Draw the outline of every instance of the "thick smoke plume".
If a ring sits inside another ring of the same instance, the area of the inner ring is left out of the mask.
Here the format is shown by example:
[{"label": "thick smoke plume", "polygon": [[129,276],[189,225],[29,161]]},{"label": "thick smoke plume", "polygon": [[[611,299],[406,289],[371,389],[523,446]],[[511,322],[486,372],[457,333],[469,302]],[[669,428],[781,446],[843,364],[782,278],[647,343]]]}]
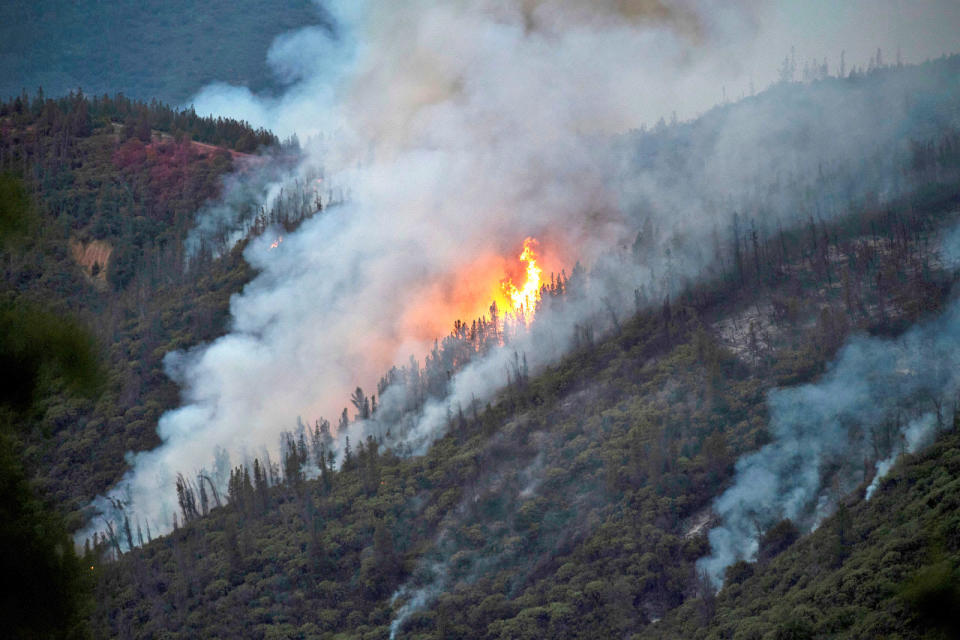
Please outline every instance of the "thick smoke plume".
[{"label": "thick smoke plume", "polygon": [[734,484],[715,501],[713,508],[723,523],[708,532],[713,554],[699,561],[698,569],[706,571],[716,586],[722,584],[725,569],[737,560],[756,558],[761,532],[787,517],[806,531],[817,526],[834,508],[838,499],[875,474],[866,492],[867,499],[876,491],[880,481],[901,453],[916,451],[938,432],[952,427],[960,385],[960,301],[954,301],[939,318],[917,325],[896,340],[856,336],[841,350],[820,381],[796,387],[773,390],[768,397],[772,443],[738,460]]},{"label": "thick smoke plume", "polygon": [[[271,50],[270,63],[291,85],[280,97],[253,96],[241,87],[208,86],[195,100],[200,111],[213,109],[307,139],[303,163],[230,189],[276,202],[282,184],[323,182],[326,190],[350,196],[308,219],[275,248],[273,234],[252,241],[244,256],[260,273],[231,303],[230,333],[208,345],[166,357],[167,372],[182,386],[182,407],[163,416],[157,428],[164,444],[155,450],[129,454],[131,469],[118,486],[94,505],[112,519],[118,502],[158,533],[171,529],[176,474],[203,471],[223,489],[229,467],[276,448],[282,431],[294,428],[300,417],[335,419],[358,383],[369,389],[390,366],[426,352],[457,318],[468,320],[486,314],[491,292],[513,268],[524,237],[538,238],[547,274],[581,261],[592,269],[589,284],[562,314],[545,314],[529,335],[472,363],[449,381],[447,400],[429,402],[394,438],[412,451],[421,450],[442,432],[450,408],[484,400],[503,384],[514,352],[525,353],[533,370],[566,351],[576,323],[602,324],[632,308],[638,286],[649,301],[662,299],[716,263],[721,248],[716,240],[740,204],[762,201],[761,230],[805,222],[809,213],[792,211],[790,190],[821,193],[817,214],[827,218],[864,193],[892,194],[903,150],[894,143],[958,115],[924,103],[921,119],[905,96],[938,83],[918,73],[913,85],[894,78],[878,81],[874,94],[827,87],[808,101],[792,102],[788,92],[713,111],[696,123],[615,136],[676,112],[688,118],[722,99],[724,90],[747,94],[755,47],[782,32],[783,20],[747,3],[620,1],[589,2],[472,0],[330,3],[335,30],[305,29],[280,38]],[[212,229],[222,240],[252,224],[229,199],[209,209],[196,238]],[[386,410],[399,392],[391,387],[380,398]],[[762,65],[776,68],[776,49]]]}]

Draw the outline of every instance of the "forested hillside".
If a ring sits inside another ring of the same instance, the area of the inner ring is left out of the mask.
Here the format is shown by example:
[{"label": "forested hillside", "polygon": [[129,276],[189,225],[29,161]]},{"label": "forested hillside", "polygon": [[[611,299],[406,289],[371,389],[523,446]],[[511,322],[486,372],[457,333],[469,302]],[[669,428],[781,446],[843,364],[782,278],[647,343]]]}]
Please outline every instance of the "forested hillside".
[{"label": "forested hillside", "polygon": [[694,599],[639,636],[643,638],[704,637],[711,638],[805,638],[838,637],[866,638],[891,637],[955,638],[960,630],[955,612],[960,602],[957,550],[960,512],[957,496],[960,480],[960,445],[954,424],[952,433],[942,436],[936,444],[922,453],[904,456],[897,469],[881,483],[879,494],[869,502],[856,495],[811,535],[788,546],[794,537],[783,527],[780,538],[770,535],[770,551],[755,565],[740,563],[731,567],[727,587],[715,597]]},{"label": "forested hillside", "polygon": [[[351,445],[340,468],[331,466],[329,425],[319,423],[287,436],[280,463],[261,458],[232,472],[228,495],[216,495],[203,478],[181,478],[179,530],[152,543],[135,522],[96,543],[100,557],[96,626],[109,635],[196,634],[214,637],[417,637],[421,638],[668,637],[938,637],[940,620],[926,617],[931,602],[951,601],[959,548],[944,493],[953,483],[954,436],[946,434],[931,452],[903,460],[870,502],[863,501],[863,485],[808,539],[789,521],[764,526],[759,564],[734,564],[719,596],[695,566],[710,551],[711,502],[733,478],[735,460],[771,441],[767,397],[771,390],[818,379],[850,335],[859,332],[891,337],[943,309],[956,278],[940,247],[944,232],[957,223],[957,132],[943,129],[924,139],[904,140],[908,158],[900,168],[905,195],[878,205],[871,198],[850,201],[835,223],[817,222],[769,237],[735,229],[734,252],[721,275],[650,308],[640,302],[635,317],[619,321],[608,337],[581,327],[576,350],[555,367],[532,377],[518,361],[506,387],[489,406],[467,406],[449,416],[449,433],[423,456],[399,457],[374,436]],[[442,346],[455,354],[474,332],[458,324]],[[582,281],[572,274],[551,297],[575,296]],[[429,366],[400,376],[429,386]],[[362,389],[353,398],[359,420],[366,412]],[[892,508],[904,524],[877,525]],[[784,595],[769,614],[764,599]],[[310,468],[321,470],[315,481],[304,478]],[[863,577],[880,566],[884,577]]]},{"label": "forested hillside", "polygon": [[[18,97],[0,104],[0,172],[5,182],[25,191],[31,212],[23,240],[4,252],[0,304],[7,309],[32,305],[79,318],[96,337],[109,380],[98,398],[78,398],[59,393],[45,398],[38,407],[25,454],[28,467],[38,470],[37,479],[64,511],[76,511],[123,472],[123,452],[141,449],[155,441],[155,424],[161,413],[175,406],[178,392],[163,372],[162,357],[171,350],[192,346],[223,331],[229,297],[247,282],[250,271],[237,250],[214,261],[206,250],[189,255],[184,242],[201,207],[221,192],[221,177],[258,161],[234,149],[254,150],[260,145],[277,145],[276,137],[233,120],[202,118],[155,103],[132,102],[122,96],[91,98],[76,94],[54,100],[39,93],[33,97]],[[80,526],[79,514],[74,513],[73,527]]]},{"label": "forested hillside", "polygon": [[[865,637],[939,638],[957,630],[940,612],[957,604],[960,557],[956,501],[958,441],[952,424],[944,424],[930,449],[897,457],[904,447],[890,437],[871,452],[863,482],[808,536],[792,521],[762,522],[758,561],[731,565],[719,595],[695,563],[709,553],[714,499],[735,481],[737,459],[772,442],[770,392],[823,378],[853,334],[892,338],[950,307],[959,254],[950,249],[950,232],[960,221],[960,133],[932,116],[921,127],[903,127],[896,151],[863,160],[863,166],[894,169],[897,187],[878,194],[855,167],[821,167],[822,193],[806,188],[802,177],[786,175],[767,193],[756,194],[756,212],[769,204],[809,212],[807,225],[761,232],[722,210],[725,261],[678,294],[654,299],[638,285],[631,317],[610,314],[609,332],[578,324],[573,350],[553,366],[532,374],[519,354],[494,400],[448,413],[446,434],[421,455],[390,449],[392,421],[359,387],[350,400],[358,413],[341,415],[341,429],[362,418],[384,428],[338,450],[325,420],[284,435],[279,461],[262,454],[231,470],[226,493],[203,475],[179,477],[177,530],[158,538],[139,520],[108,521],[83,554],[95,595],[89,617],[93,637],[419,638],[668,637],[766,638]],[[0,111],[0,173],[27,194],[39,219],[22,246],[4,253],[1,306],[40,304],[86,321],[98,339],[107,379],[98,397],[74,396],[57,387],[37,403],[16,440],[38,489],[79,529],[82,506],[123,474],[123,452],[151,448],[160,413],[177,405],[177,390],[161,369],[163,355],[222,334],[230,298],[252,277],[238,247],[216,259],[207,252],[191,258],[184,244],[197,210],[220,191],[219,178],[251,161],[240,154],[197,146],[189,138],[245,149],[243,140],[277,141],[240,123],[180,120],[163,107],[74,97],[58,100],[17,98]],[[457,323],[427,359],[386,373],[381,389],[403,380],[421,404],[489,338],[480,324]],[[698,121],[624,136],[639,164],[664,153],[670,166],[696,166],[681,144],[747,104],[727,106]],[[890,70],[811,85],[784,85],[756,101],[784,99],[799,113],[825,92],[870,92]],[[583,293],[588,277],[579,267],[543,288],[543,304],[559,305]],[[956,82],[927,106],[934,116],[957,108]],[[897,463],[866,500],[875,464],[892,456]],[[651,232],[640,225],[632,253],[641,260]],[[827,220],[816,212],[826,193],[841,213]],[[935,62],[934,72],[955,79],[958,59]]]},{"label": "forested hillside", "polygon": [[[253,627],[256,637],[384,637],[397,608],[390,595],[407,581],[437,600],[404,620],[404,637],[587,637],[631,635],[683,603],[699,601],[694,562],[708,551],[704,518],[717,488],[728,480],[736,457],[766,442],[764,391],[817,376],[850,329],[896,330],[880,311],[902,324],[940,307],[952,281],[921,248],[956,205],[959,192],[949,186],[928,201],[914,200],[884,212],[855,212],[847,222],[854,229],[873,227],[885,240],[872,258],[854,259],[857,234],[834,227],[816,235],[782,239],[794,259],[748,278],[753,286],[769,278],[760,301],[731,283],[727,288],[698,291],[623,324],[619,336],[585,346],[553,370],[504,391],[493,408],[453,418],[452,432],[422,458],[400,459],[371,440],[360,444],[339,471],[325,467],[320,480],[303,481],[300,468],[308,456],[321,456],[322,437],[284,458],[283,481],[271,488],[258,467],[232,487],[228,505],[203,516],[187,507],[181,530],[100,566],[98,622],[115,634],[179,633],[231,637]],[[872,632],[921,634],[921,619],[893,594],[925,560],[918,548],[883,602],[892,608],[871,627]],[[756,304],[776,304],[762,341],[726,345],[716,334],[723,319],[754,325]],[[830,267],[845,275],[828,284],[801,267],[819,251],[839,257]],[[855,609],[831,623],[838,634],[860,622]],[[714,618],[695,615],[684,637],[699,636]],[[858,549],[869,525],[857,523],[846,544]],[[769,617],[765,629],[775,629],[788,618]],[[945,552],[956,567],[955,539]],[[859,291],[847,301],[843,280]]]}]

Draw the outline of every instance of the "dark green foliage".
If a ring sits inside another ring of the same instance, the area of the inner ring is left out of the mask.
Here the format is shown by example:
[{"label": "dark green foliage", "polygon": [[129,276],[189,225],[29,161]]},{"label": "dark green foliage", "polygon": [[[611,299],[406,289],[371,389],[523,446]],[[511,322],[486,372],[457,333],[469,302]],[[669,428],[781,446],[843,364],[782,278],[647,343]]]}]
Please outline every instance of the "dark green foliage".
[{"label": "dark green foliage", "polygon": [[[960,544],[951,536],[960,526],[960,433],[948,433],[921,455],[904,456],[869,502],[859,493],[851,498],[852,502],[826,520],[814,533],[800,539],[768,563],[754,565],[754,573],[738,583],[730,581],[717,596],[717,611],[713,620],[705,626],[694,607],[684,604],[656,626],[645,629],[639,638],[820,637],[843,638],[956,638],[956,620],[960,559]],[[833,562],[832,544],[842,526],[846,540],[844,561],[839,565]]]},{"label": "dark green foliage", "polygon": [[[436,594],[400,625],[401,637],[462,638],[620,637],[669,627],[648,623],[674,609],[685,615],[683,630],[663,637],[694,637],[731,624],[725,607],[730,594],[752,588],[770,589],[774,599],[798,579],[796,571],[784,574],[781,563],[805,542],[789,521],[771,527],[763,542],[765,564],[732,566],[730,584],[720,595],[694,577],[694,564],[708,549],[701,517],[719,488],[730,479],[736,457],[765,441],[765,392],[785,380],[804,380],[821,370],[830,354],[822,348],[823,327],[810,321],[845,305],[839,281],[832,289],[796,270],[765,291],[719,301],[706,289],[673,300],[669,316],[658,309],[622,322],[619,334],[576,351],[554,368],[505,389],[490,407],[451,413],[451,432],[422,457],[403,459],[382,451],[375,438],[351,444],[349,459],[338,472],[325,467],[316,482],[299,479],[299,439],[287,436],[284,483],[271,487],[261,461],[252,463],[252,488],[239,468],[233,474],[230,506],[194,521],[175,535],[124,556],[110,582],[102,584],[97,620],[105,635],[114,634],[161,602],[169,614],[152,620],[145,633],[266,637],[274,633],[383,637],[401,605],[419,589]],[[725,318],[753,310],[758,296],[777,296],[796,295],[792,319],[780,318],[768,337],[765,358],[735,352],[719,340],[714,329]],[[816,610],[794,608],[770,618],[739,614],[743,637],[817,637],[825,625],[850,626],[841,608],[828,621]],[[918,314],[906,285],[879,292],[864,277],[863,295],[874,295],[899,314]],[[826,521],[816,535],[840,541],[851,554],[860,534],[851,518]],[[908,250],[886,256],[904,273],[924,274],[934,284],[945,274],[915,266]],[[876,311],[851,317],[861,327],[884,327]],[[403,375],[427,386],[431,370],[419,365]],[[817,559],[806,563],[826,567],[832,562],[829,544],[820,543]],[[784,586],[756,585],[769,566]],[[439,363],[458,342],[451,340],[429,357]],[[326,422],[311,437],[323,457]],[[190,584],[173,593],[155,591],[159,584]],[[138,576],[137,563],[151,563],[156,573]],[[359,413],[366,394],[356,389],[352,400]],[[408,590],[390,605],[388,599],[403,584]],[[177,556],[203,558],[187,568]],[[243,496],[251,492],[258,496],[252,509]],[[118,618],[107,615],[125,601]],[[156,595],[125,600],[140,591]],[[831,242],[848,242],[839,232]],[[931,209],[928,221],[942,215]]]},{"label": "dark green foliage", "polygon": [[9,244],[13,242],[16,236],[23,235],[28,230],[33,219],[29,195],[22,182],[13,175],[8,173],[0,173],[0,248],[4,248]]},{"label": "dark green foliage", "polygon": [[906,601],[925,625],[943,630],[950,637],[960,637],[960,618],[957,614],[960,610],[960,573],[951,558],[944,557],[922,567],[912,574],[901,586],[899,595]]},{"label": "dark green foliage", "polygon": [[811,622],[799,616],[792,616],[784,623],[778,627],[773,640],[812,640],[816,637],[813,626]]},{"label": "dark green foliage", "polygon": [[785,550],[799,538],[800,533],[795,524],[788,519],[781,521],[766,531],[760,540],[758,557],[762,561],[769,560],[778,555]]},{"label": "dark green foliage", "polygon": [[101,380],[94,342],[90,334],[72,319],[60,317],[41,310],[21,307],[9,309],[0,308],[0,403],[23,410],[33,405],[44,391],[49,392],[52,384],[58,380],[80,391],[91,392]]},{"label": "dark green foliage", "polygon": [[[75,391],[92,393],[101,380],[93,337],[73,319],[55,315],[36,306],[23,304],[15,307],[0,300],[0,407],[9,407],[21,411],[31,408],[42,393],[49,392],[55,383],[65,384]],[[14,254],[18,251],[15,241],[24,230],[32,205],[21,181],[11,176],[0,174],[0,244],[6,244]]]},{"label": "dark green foliage", "polygon": [[729,566],[725,572],[724,585],[736,585],[741,583],[752,576],[754,572],[753,565],[745,561],[741,560]]},{"label": "dark green foliage", "polygon": [[[0,565],[3,577],[0,581],[0,616],[7,636],[19,638],[86,638],[90,581],[67,533],[62,517],[36,495],[22,463],[22,444],[16,431],[27,423],[25,416],[46,395],[60,385],[89,393],[97,388],[101,373],[93,340],[74,320],[33,308],[0,306]],[[0,243],[17,251],[12,235],[23,229],[6,223],[32,206],[18,181],[4,175],[0,180],[0,210],[4,215],[4,224],[0,226]]]},{"label": "dark green foliage", "polygon": [[847,503],[841,500],[833,519],[833,534],[829,549],[831,566],[836,567],[840,567],[849,555],[851,545],[854,540],[851,518]]},{"label": "dark green foliage", "polygon": [[74,551],[73,542],[67,534],[62,517],[37,497],[30,484],[19,460],[21,453],[12,435],[3,430],[0,434],[0,565],[3,569],[0,581],[0,617],[4,624],[4,634],[12,638],[84,638],[86,629],[85,618],[90,607],[90,570]]},{"label": "dark green foliage", "polygon": [[62,135],[80,139],[88,137],[96,131],[118,131],[121,143],[136,140],[146,145],[152,143],[157,132],[168,135],[178,143],[189,140],[225,147],[241,153],[251,153],[262,148],[276,145],[280,142],[274,134],[262,128],[254,129],[248,123],[230,118],[206,116],[201,118],[192,108],[180,109],[153,100],[149,103],[131,99],[123,94],[86,96],[81,90],[55,99],[44,96],[41,87],[33,99],[34,109],[30,111],[18,110],[16,105],[27,98],[20,97],[0,103],[0,118],[16,126],[34,126],[41,136]]},{"label": "dark green foliage", "polygon": [[[156,443],[155,425],[161,413],[177,404],[177,387],[165,377],[161,361],[165,353],[216,337],[227,315],[229,297],[250,278],[238,247],[216,262],[201,254],[188,271],[184,241],[200,206],[218,193],[221,176],[233,166],[229,151],[156,136],[149,146],[134,138],[122,143],[113,125],[98,115],[87,129],[85,119],[108,108],[142,110],[157,124],[172,112],[158,105],[143,105],[124,100],[87,100],[81,95],[54,100],[38,96],[35,110],[6,105],[11,114],[0,116],[0,183],[4,215],[18,243],[0,254],[0,323],[5,331],[22,328],[21,341],[5,343],[0,352],[3,393],[35,408],[24,428],[26,466],[49,497],[67,511],[78,510],[116,481],[125,470],[124,451],[148,449]],[[92,327],[100,345],[94,350],[104,369],[98,400],[62,393],[82,381],[73,374],[89,365],[76,356],[91,345],[81,326]],[[41,387],[33,391],[31,372],[38,372]],[[82,522],[77,512],[68,520],[73,528]],[[76,256],[87,250],[84,263]]]}]

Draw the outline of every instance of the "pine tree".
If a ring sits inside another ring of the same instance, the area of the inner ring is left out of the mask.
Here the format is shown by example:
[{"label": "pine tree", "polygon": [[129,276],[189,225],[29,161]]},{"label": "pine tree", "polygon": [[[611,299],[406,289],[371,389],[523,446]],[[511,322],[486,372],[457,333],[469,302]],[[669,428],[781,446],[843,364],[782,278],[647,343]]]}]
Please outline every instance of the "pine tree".
[{"label": "pine tree", "polygon": [[193,489],[183,475],[178,473],[176,481],[176,490],[178,498],[178,503],[181,509],[183,516],[183,522],[186,523],[192,520],[198,515],[196,503],[196,498]]},{"label": "pine tree", "polygon": [[131,527],[127,514],[124,514],[123,530],[125,535],[126,541],[128,545],[128,550],[132,550],[134,547],[134,545]]},{"label": "pine tree", "polygon": [[345,440],[344,455],[343,459],[342,468],[344,471],[348,470],[352,468],[353,462],[353,458],[351,449],[349,436],[346,436]]}]

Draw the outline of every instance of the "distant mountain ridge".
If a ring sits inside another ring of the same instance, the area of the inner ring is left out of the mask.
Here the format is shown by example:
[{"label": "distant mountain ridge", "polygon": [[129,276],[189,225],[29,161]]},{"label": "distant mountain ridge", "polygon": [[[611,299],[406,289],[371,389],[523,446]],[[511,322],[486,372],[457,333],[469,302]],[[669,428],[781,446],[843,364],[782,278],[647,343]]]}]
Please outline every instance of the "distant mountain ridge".
[{"label": "distant mountain ridge", "polygon": [[201,4],[179,0],[145,0],[136,3],[56,0],[41,2],[14,0],[0,5],[0,99],[18,95],[25,89],[31,96],[41,85],[48,95],[62,95],[79,87],[89,94],[122,92],[129,97],[182,104],[209,82],[223,81],[260,91],[280,89],[265,61],[268,48],[276,36],[289,30],[311,25],[329,25],[329,19],[311,0],[210,0]]}]

